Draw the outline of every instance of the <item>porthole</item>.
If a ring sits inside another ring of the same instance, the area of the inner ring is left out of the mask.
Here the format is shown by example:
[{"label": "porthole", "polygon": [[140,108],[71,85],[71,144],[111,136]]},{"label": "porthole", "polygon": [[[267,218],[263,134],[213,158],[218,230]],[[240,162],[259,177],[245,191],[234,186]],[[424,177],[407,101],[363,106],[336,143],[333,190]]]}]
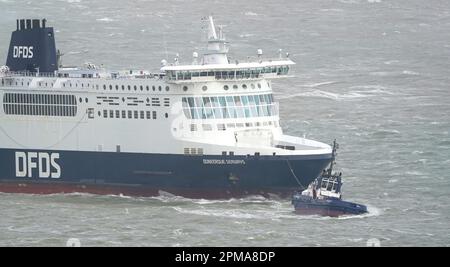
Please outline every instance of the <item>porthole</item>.
[{"label": "porthole", "polygon": [[125,91],[125,86],[124,85],[121,86],[123,91],[124,89]]},{"label": "porthole", "polygon": [[143,86],[141,84],[140,89],[142,92],[143,90]]},{"label": "porthole", "polygon": [[243,89],[247,89],[247,85],[245,84],[243,84],[242,87]]},{"label": "porthole", "polygon": [[98,116],[101,117],[101,111],[98,111]]},{"label": "porthole", "polygon": [[149,97],[148,99],[147,97],[146,102],[149,103],[150,101]]},{"label": "porthole", "polygon": [[233,89],[238,89],[238,85],[233,85]]},{"label": "porthole", "polygon": [[137,91],[137,86],[135,84],[134,89],[134,91]]},{"label": "porthole", "polygon": [[267,82],[268,87],[270,88],[270,84],[271,83]]},{"label": "porthole", "polygon": [[258,85],[257,85],[260,90],[261,88],[261,84],[259,82]]},{"label": "porthole", "polygon": [[203,92],[204,91],[207,91],[208,87],[206,85],[202,87]]},{"label": "porthole", "polygon": [[146,89],[146,91],[149,91],[149,86],[147,84]]},{"label": "porthole", "polygon": [[131,86],[129,84],[128,86],[128,90],[130,91],[131,90]]},{"label": "porthole", "polygon": [[158,86],[158,90],[161,91],[162,91],[162,87],[160,86]]},{"label": "porthole", "polygon": [[251,84],[251,89],[255,89],[255,84]]},{"label": "porthole", "polygon": [[85,98],[85,102],[88,103],[88,98]]},{"label": "porthole", "polygon": [[183,91],[187,91],[188,90],[188,86],[183,86]]},{"label": "porthole", "polygon": [[154,92],[156,89],[156,88],[153,84],[152,89]]},{"label": "porthole", "polygon": [[103,85],[103,89],[106,90],[106,85]]},{"label": "porthole", "polygon": [[165,113],[165,118],[168,118],[168,113]]},{"label": "porthole", "polygon": [[225,85],[224,88],[224,90],[229,90],[229,86],[227,85]]},{"label": "porthole", "polygon": [[165,89],[167,91],[169,91],[170,90],[169,86],[166,86]]},{"label": "porthole", "polygon": [[81,104],[82,102],[82,98],[80,96],[79,101]]},{"label": "porthole", "polygon": [[125,102],[125,98],[123,97],[122,96],[122,101]]},{"label": "porthole", "polygon": [[117,85],[115,86],[116,90],[119,90],[119,86]]}]

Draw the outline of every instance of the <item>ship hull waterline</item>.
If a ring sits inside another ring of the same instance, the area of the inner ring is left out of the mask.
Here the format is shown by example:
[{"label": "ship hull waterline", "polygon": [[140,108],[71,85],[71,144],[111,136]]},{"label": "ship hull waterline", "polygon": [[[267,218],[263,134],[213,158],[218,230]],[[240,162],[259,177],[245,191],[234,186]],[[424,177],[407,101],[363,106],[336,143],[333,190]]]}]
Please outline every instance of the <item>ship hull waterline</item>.
[{"label": "ship hull waterline", "polygon": [[225,199],[255,195],[270,197],[274,195],[284,198],[291,197],[293,192],[310,184],[331,161],[331,154],[316,155],[262,156],[226,156],[204,155],[151,154],[141,153],[107,152],[52,151],[5,149],[0,149],[0,192],[7,193],[47,194],[70,193],[87,193],[105,195],[120,195],[149,197],[156,196],[166,193],[190,198]]}]

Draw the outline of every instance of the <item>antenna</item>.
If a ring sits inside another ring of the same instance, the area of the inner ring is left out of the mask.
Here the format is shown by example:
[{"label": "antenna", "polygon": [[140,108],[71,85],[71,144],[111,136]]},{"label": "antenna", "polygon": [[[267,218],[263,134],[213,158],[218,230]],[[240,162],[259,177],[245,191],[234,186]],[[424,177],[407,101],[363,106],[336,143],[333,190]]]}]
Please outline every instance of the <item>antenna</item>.
[{"label": "antenna", "polygon": [[209,26],[208,39],[212,39],[216,40],[218,39],[214,23],[213,18],[210,14],[209,19]]}]

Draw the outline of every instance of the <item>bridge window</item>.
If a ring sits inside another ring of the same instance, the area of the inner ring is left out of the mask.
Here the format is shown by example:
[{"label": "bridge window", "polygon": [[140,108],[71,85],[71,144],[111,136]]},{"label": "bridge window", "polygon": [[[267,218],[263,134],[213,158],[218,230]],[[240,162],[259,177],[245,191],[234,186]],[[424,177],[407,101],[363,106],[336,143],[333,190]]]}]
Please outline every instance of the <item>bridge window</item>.
[{"label": "bridge window", "polygon": [[239,118],[264,117],[277,115],[278,112],[271,94],[266,94],[262,95],[232,96],[196,97],[186,97],[182,98],[182,108],[187,119],[216,119]]}]

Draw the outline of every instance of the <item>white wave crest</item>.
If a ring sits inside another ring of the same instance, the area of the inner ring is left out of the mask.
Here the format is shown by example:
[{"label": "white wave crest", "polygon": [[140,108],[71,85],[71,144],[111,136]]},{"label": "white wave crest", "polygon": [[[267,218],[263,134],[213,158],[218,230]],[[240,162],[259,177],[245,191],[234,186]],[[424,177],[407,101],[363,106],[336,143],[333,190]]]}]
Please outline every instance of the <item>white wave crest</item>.
[{"label": "white wave crest", "polygon": [[113,19],[106,17],[102,18],[96,19],[96,21],[103,22],[110,22],[115,21]]},{"label": "white wave crest", "polygon": [[248,11],[244,13],[244,15],[249,16],[258,16],[258,14],[250,11]]}]

